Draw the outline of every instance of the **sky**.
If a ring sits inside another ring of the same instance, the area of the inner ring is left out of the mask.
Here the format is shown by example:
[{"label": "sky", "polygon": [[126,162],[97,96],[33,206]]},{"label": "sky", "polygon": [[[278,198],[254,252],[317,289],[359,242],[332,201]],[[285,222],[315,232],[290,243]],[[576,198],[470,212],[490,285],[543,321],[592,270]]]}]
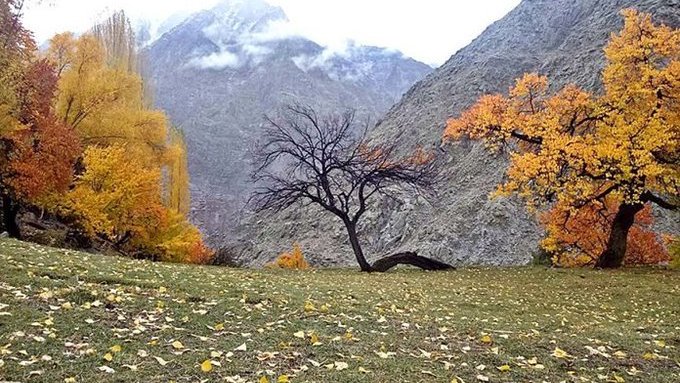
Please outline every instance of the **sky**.
[{"label": "sky", "polygon": [[[267,0],[270,4],[279,6],[285,11],[291,23],[300,34],[324,46],[341,46],[351,39],[357,43],[396,49],[408,56],[434,66],[441,65],[458,50],[469,43],[493,22],[501,18],[517,5],[520,0]],[[215,5],[219,0],[34,0],[25,11],[25,25],[33,31],[38,42],[42,43],[56,33],[65,31],[82,32],[114,11],[122,9],[134,20],[147,20],[153,25],[158,25],[170,17],[180,14],[189,14]]]}]

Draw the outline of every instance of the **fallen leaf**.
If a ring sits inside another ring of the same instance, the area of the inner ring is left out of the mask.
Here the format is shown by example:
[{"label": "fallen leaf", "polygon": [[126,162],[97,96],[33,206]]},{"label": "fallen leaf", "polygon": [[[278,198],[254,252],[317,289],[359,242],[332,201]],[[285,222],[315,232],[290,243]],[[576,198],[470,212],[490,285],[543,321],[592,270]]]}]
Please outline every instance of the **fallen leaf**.
[{"label": "fallen leaf", "polygon": [[154,357],[157,362],[162,366],[166,366],[169,362],[160,357]]},{"label": "fallen leaf", "polygon": [[213,366],[211,360],[205,360],[205,361],[201,363],[200,367],[203,372],[207,373],[212,371],[213,370]]},{"label": "fallen leaf", "polygon": [[569,354],[565,351],[561,349],[556,347],[552,354],[553,357],[560,358],[565,358],[569,357]]}]

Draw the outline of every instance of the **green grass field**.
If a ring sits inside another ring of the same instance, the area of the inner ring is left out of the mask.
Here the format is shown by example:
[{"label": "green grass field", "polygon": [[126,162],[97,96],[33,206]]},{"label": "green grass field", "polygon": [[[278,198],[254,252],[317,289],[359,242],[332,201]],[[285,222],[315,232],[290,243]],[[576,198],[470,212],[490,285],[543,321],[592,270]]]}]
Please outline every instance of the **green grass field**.
[{"label": "green grass field", "polygon": [[610,272],[583,270],[553,270],[542,268],[470,269],[439,273],[404,270],[381,275],[368,275],[349,270],[299,271],[245,270],[149,263],[52,249],[0,239],[0,381],[39,382],[390,382],[680,382],[680,273],[657,270],[630,270]]}]

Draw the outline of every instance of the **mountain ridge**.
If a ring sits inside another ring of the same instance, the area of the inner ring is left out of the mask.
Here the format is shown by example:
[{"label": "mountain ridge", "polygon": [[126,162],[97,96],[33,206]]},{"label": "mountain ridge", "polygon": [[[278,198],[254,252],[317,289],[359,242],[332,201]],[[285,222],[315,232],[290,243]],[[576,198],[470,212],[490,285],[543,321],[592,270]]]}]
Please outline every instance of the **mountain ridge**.
[{"label": "mountain ridge", "polygon": [[232,0],[220,4],[214,8],[193,14],[145,49],[148,66],[145,76],[157,92],[156,106],[168,112],[172,122],[184,130],[187,138],[193,204],[192,220],[201,227],[213,246],[220,247],[239,224],[243,216],[244,202],[253,186],[249,181],[251,149],[256,139],[265,114],[274,114],[283,103],[296,101],[309,102],[321,110],[357,109],[363,118],[382,115],[413,83],[432,70],[429,66],[390,50],[348,44],[344,51],[332,51],[310,40],[285,30],[286,16],[280,8],[270,6],[264,1],[244,1]]}]

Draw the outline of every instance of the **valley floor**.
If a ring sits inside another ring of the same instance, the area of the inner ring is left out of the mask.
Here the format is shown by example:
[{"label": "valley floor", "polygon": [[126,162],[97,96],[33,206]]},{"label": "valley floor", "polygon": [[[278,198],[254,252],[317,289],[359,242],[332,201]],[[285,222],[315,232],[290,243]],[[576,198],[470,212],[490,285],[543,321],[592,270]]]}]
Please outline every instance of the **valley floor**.
[{"label": "valley floor", "polygon": [[348,270],[296,272],[264,270],[239,270],[141,262],[52,249],[0,239],[0,381],[43,382],[381,382],[680,382],[680,273],[655,270],[598,271],[533,268],[499,269],[467,269],[437,274],[406,270],[380,275],[368,275]]}]

